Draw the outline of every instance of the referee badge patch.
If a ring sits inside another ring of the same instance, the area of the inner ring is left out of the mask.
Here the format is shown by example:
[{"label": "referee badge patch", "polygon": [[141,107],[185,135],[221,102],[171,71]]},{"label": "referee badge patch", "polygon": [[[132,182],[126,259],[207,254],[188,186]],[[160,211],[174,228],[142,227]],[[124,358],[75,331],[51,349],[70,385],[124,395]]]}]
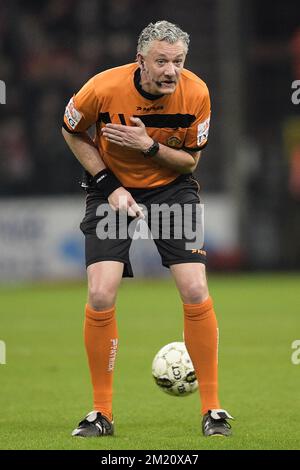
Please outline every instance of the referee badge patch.
[{"label": "referee badge patch", "polygon": [[206,141],[208,137],[210,121],[210,117],[207,118],[207,119],[198,125],[197,134],[197,145],[199,146],[206,142]]},{"label": "referee badge patch", "polygon": [[175,147],[179,146],[182,142],[179,138],[175,136],[170,136],[172,137],[169,137],[167,141],[167,145],[171,147]]},{"label": "referee badge patch", "polygon": [[82,117],[82,114],[75,108],[74,101],[73,97],[72,97],[69,102],[65,109],[65,115],[67,119],[67,121],[70,127],[74,130],[80,121]]}]

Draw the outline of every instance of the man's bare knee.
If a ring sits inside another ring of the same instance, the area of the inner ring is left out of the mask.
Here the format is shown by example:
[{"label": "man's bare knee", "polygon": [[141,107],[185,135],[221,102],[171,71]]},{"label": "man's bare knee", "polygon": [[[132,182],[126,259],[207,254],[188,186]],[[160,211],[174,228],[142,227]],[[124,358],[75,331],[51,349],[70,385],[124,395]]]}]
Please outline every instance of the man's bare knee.
[{"label": "man's bare knee", "polygon": [[102,285],[94,286],[89,288],[88,295],[88,302],[91,307],[95,310],[102,310],[113,307],[115,303],[117,294],[116,290],[104,284]]},{"label": "man's bare knee", "polygon": [[209,293],[207,283],[205,271],[205,266],[199,263],[186,263],[171,266],[171,272],[175,279],[176,284],[183,302],[186,304],[198,304],[204,302],[209,297]]},{"label": "man's bare knee", "polygon": [[196,304],[204,302],[208,297],[209,295],[207,284],[205,281],[198,280],[187,284],[181,288],[181,292],[180,293],[184,303],[189,304]]},{"label": "man's bare knee", "polygon": [[123,264],[118,262],[108,261],[102,261],[89,266],[87,270],[88,278],[88,304],[95,310],[103,310],[111,307],[115,304],[119,285],[122,278],[123,268]]}]

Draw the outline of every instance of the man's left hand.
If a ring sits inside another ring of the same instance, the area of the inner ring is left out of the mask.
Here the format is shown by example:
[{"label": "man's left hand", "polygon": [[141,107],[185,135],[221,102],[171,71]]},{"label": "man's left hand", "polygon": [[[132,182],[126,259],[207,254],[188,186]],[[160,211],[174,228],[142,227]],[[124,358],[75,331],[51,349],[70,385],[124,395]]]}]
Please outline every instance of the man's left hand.
[{"label": "man's left hand", "polygon": [[142,152],[146,151],[153,143],[153,139],[148,135],[144,124],[140,119],[135,117],[131,117],[130,120],[135,125],[129,126],[109,123],[104,127],[102,129],[102,134],[108,141],[117,145],[131,149],[138,150]]}]

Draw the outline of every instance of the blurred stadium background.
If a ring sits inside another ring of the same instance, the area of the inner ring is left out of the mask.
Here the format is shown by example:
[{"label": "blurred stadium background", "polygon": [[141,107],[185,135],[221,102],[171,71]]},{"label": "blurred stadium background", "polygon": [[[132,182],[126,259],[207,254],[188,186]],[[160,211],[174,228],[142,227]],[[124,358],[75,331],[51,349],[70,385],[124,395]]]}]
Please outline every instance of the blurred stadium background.
[{"label": "blurred stadium background", "polygon": [[[249,1],[189,0],[185,2],[126,0],[77,0],[13,1],[0,4],[0,79],[6,83],[7,105],[0,105],[0,276],[3,281],[13,279],[82,276],[82,239],[76,228],[82,215],[84,195],[80,192],[77,182],[80,176],[80,167],[62,139],[60,128],[65,104],[90,76],[102,70],[134,60],[137,36],[142,28],[152,20],[164,18],[176,22],[191,34],[191,47],[186,66],[202,77],[210,88],[212,103],[212,123],[209,143],[197,172],[202,186],[203,200],[206,204],[206,243],[210,254],[209,264],[212,269],[294,269],[300,267],[300,106],[292,103],[292,82],[300,77],[300,20],[297,2]],[[142,259],[134,252],[136,274],[161,274],[158,258],[152,259],[152,252],[149,247]]]},{"label": "blurred stadium background", "polygon": [[[89,410],[90,393],[81,335],[82,311],[85,298],[85,284],[59,282],[85,280],[83,239],[78,226],[84,211],[84,195],[78,185],[81,169],[60,135],[64,108],[70,97],[93,74],[134,60],[138,33],[151,21],[165,19],[177,23],[191,35],[191,46],[186,65],[207,82],[211,94],[212,118],[210,138],[197,171],[206,208],[205,215],[206,244],[209,254],[209,273],[221,271],[223,275],[211,275],[211,284],[218,308],[224,313],[219,317],[223,330],[223,389],[233,413],[246,414],[247,424],[239,448],[262,447],[297,448],[297,432],[290,427],[299,422],[299,372],[290,362],[291,343],[299,334],[300,204],[300,105],[292,103],[292,82],[300,79],[300,14],[297,1],[221,0],[186,0],[182,2],[167,0],[13,0],[0,3],[0,78],[6,85],[6,104],[0,104],[0,337],[7,342],[7,366],[0,366],[2,378],[0,401],[5,432],[2,436],[3,448],[70,448],[71,442],[60,444],[82,413]],[[151,399],[167,413],[170,406],[179,406],[151,393],[150,374],[145,364],[163,344],[172,341],[181,327],[179,315],[172,325],[159,313],[153,293],[157,291],[166,311],[179,308],[168,281],[137,282],[139,296],[133,284],[126,284],[119,299],[124,312],[132,314],[128,327],[124,316],[119,320],[128,348],[120,352],[119,386],[124,388],[116,402],[120,410],[136,386],[131,375],[121,371],[132,361],[140,375],[142,391],[137,393],[136,423],[147,407],[144,393],[148,386]],[[168,275],[150,241],[141,249],[141,241],[135,240],[132,249],[133,269],[138,278],[160,278]],[[252,421],[254,408],[260,414],[260,429],[264,430],[265,422],[263,411],[266,404],[273,406],[268,428],[276,418],[269,441],[263,433],[255,445],[257,421]],[[49,443],[49,434],[55,435],[57,406],[65,427],[54,444]],[[141,331],[140,304],[149,320],[149,345]],[[196,448],[196,441],[173,443],[167,437],[163,448]],[[144,443],[131,445],[159,446],[158,437],[153,442],[147,434],[151,421],[149,410]],[[43,415],[43,438],[38,419],[33,418],[31,409]],[[51,280],[50,286],[31,287],[30,282]],[[284,408],[286,431],[282,427],[282,403],[288,406],[289,400],[295,407]],[[156,311],[159,331],[151,323],[151,312]],[[22,417],[29,441],[22,441]],[[169,436],[177,435],[178,427],[168,429]],[[155,423],[166,427],[167,416]],[[191,416],[191,409],[184,404],[185,416]],[[287,445],[280,432],[292,439]],[[280,276],[275,281],[272,272],[283,272]],[[121,448],[131,448],[125,438]],[[260,278],[259,270],[271,273]],[[245,398],[253,394],[250,406]],[[11,435],[21,437],[17,444]],[[33,424],[29,431],[28,418]],[[17,287],[26,280],[25,287]],[[279,391],[270,395],[270,389]]]}]

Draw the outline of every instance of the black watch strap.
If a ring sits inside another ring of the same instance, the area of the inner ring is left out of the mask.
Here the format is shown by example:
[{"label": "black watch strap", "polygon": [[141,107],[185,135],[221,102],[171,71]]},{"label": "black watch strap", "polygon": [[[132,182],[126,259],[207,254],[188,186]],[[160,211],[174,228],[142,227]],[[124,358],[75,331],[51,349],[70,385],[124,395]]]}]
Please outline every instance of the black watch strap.
[{"label": "black watch strap", "polygon": [[143,153],[145,158],[150,158],[156,155],[159,150],[159,143],[157,141],[153,140],[153,144],[145,151]]}]

